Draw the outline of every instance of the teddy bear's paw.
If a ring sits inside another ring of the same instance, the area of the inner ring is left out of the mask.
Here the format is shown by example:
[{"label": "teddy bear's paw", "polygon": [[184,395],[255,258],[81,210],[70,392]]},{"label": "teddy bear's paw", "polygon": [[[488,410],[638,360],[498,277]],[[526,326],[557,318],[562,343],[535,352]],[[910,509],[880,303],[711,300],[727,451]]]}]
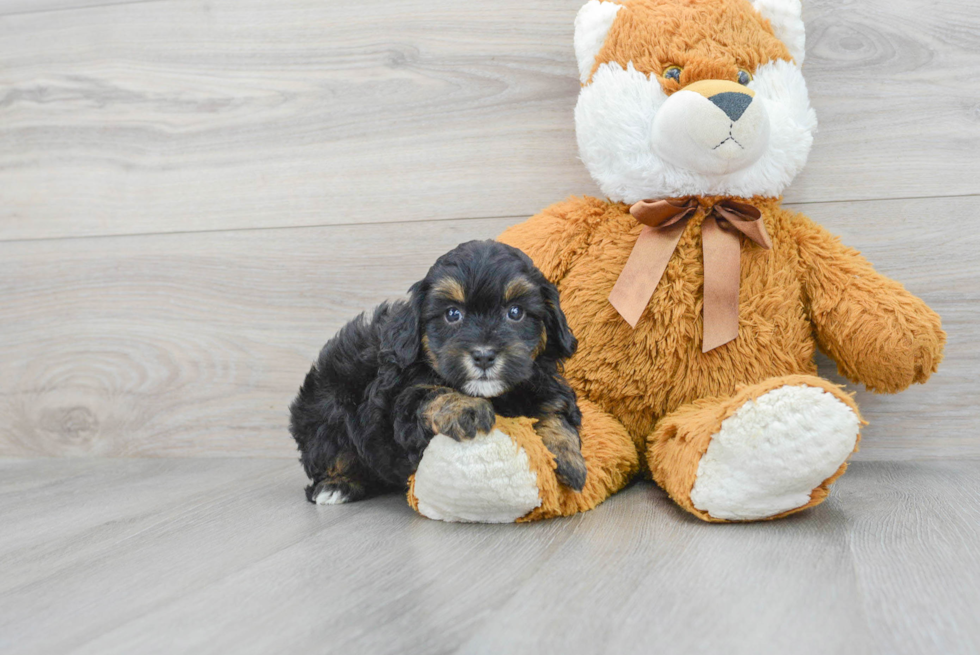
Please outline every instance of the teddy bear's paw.
[{"label": "teddy bear's paw", "polygon": [[488,434],[477,435],[473,440],[457,441],[445,435],[435,435],[425,450],[414,477],[414,492],[419,512],[428,518],[452,522],[508,523],[524,516],[541,504],[536,474],[531,468],[527,453],[502,431],[496,428]]},{"label": "teddy bear's paw", "polygon": [[832,394],[820,388],[808,386],[782,386],[748,401],[722,422],[720,430],[713,435],[706,451],[700,460],[696,478],[690,497],[694,507],[717,519],[740,520],[756,520],[775,516],[803,506],[810,502],[812,492],[834,474],[854,451],[860,428],[860,419],[854,410]]}]

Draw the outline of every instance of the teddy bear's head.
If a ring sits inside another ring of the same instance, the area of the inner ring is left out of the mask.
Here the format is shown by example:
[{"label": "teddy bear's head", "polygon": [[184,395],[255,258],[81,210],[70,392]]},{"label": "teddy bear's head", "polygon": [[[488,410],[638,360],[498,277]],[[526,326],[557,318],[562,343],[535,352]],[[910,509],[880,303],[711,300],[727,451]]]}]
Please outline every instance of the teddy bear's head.
[{"label": "teddy bear's head", "polygon": [[803,167],[810,149],[816,121],[800,69],[804,54],[804,31],[799,0],[591,0],[580,10],[575,23],[575,46],[582,86],[575,114],[580,155],[597,184],[611,200],[632,203],[645,199],[695,195],[778,196]]}]

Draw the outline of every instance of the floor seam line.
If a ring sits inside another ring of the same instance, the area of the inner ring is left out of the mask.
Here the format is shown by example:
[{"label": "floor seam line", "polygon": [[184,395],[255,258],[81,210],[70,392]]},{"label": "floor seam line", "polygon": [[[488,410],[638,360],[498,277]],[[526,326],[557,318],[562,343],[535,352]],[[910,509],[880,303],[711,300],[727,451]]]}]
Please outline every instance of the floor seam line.
[{"label": "floor seam line", "polygon": [[509,219],[527,219],[529,215],[515,215],[433,218],[418,220],[380,221],[342,223],[329,223],[302,225],[285,225],[220,228],[200,230],[185,230],[152,232],[54,236],[50,237],[0,239],[0,244],[17,243],[28,243],[96,239],[177,236],[239,232],[253,232],[277,230],[291,230],[356,227],[365,226],[405,225],[410,224],[435,223],[458,221],[498,220]]},{"label": "floor seam line", "polygon": [[[301,225],[283,225],[232,227],[197,230],[187,230],[100,234],[67,235],[46,237],[0,238],[0,244],[42,242],[110,238],[127,238],[211,234],[239,232],[243,233],[276,230],[295,230],[388,225],[398,225],[463,221],[518,219],[528,219],[532,214],[518,214],[514,215],[462,216],[413,220],[377,221],[330,223],[317,223]],[[812,205],[906,201],[960,199],[980,197],[980,193],[926,196],[915,196],[880,198],[835,199],[819,200],[783,201],[787,207],[802,207]],[[146,0],[151,3],[162,0]]]}]

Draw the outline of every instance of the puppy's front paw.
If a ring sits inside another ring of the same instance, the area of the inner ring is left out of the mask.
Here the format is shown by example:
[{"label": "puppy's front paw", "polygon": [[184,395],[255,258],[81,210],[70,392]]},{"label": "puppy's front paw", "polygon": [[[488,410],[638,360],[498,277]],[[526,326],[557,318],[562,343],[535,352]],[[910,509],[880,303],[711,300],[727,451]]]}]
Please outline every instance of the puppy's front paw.
[{"label": "puppy's front paw", "polygon": [[555,458],[556,466],[556,476],[561,483],[577,491],[582,491],[586,478],[586,466],[584,458],[581,452],[581,443],[577,428],[565,417],[558,415],[549,415],[540,418],[536,426],[536,430],[541,437],[545,445]]},{"label": "puppy's front paw", "polygon": [[471,439],[480,434],[487,434],[492,430],[496,419],[492,404],[486,399],[467,396],[453,392],[441,395],[430,404],[429,411],[431,427],[434,433],[446,435],[457,441]]},{"label": "puppy's front paw", "polygon": [[580,451],[568,449],[563,451],[555,457],[557,466],[556,475],[559,481],[563,484],[579,492],[583,489],[586,479],[587,473],[585,461]]}]

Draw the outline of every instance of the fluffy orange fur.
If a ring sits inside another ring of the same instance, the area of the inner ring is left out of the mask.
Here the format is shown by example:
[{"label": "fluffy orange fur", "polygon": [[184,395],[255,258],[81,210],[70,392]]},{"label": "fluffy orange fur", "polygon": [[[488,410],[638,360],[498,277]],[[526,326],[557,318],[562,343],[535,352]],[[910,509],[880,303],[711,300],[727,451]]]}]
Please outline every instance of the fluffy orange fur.
[{"label": "fluffy orange fur", "polygon": [[[630,63],[640,72],[658,75],[665,90],[669,94],[698,80],[717,79],[736,81],[740,68],[752,72],[760,65],[775,59],[791,60],[788,50],[774,34],[768,22],[753,11],[746,11],[746,0],[682,0],[668,4],[654,0],[634,0],[623,5],[596,59],[592,73],[603,63],[615,62],[624,68]],[[668,66],[679,66],[683,69],[679,80],[664,79],[661,75]]]},{"label": "fluffy orange fur", "polygon": [[[814,355],[818,346],[834,358],[844,376],[873,390],[892,393],[927,379],[942,359],[945,336],[938,316],[898,283],[878,274],[864,258],[806,217],[782,208],[780,199],[758,197],[738,200],[758,206],[773,246],[768,252],[742,236],[738,339],[708,352],[702,353],[703,264],[700,225],[717,198],[699,198],[699,212],[690,219],[663,276],[636,328],[632,329],[607,300],[642,228],[624,205],[587,197],[571,198],[504,232],[499,239],[526,252],[560,291],[562,307],[579,342],[579,351],[566,365],[565,374],[579,396],[583,414],[582,445],[589,472],[585,490],[579,495],[556,483],[553,460],[527,419],[497,423],[524,448],[538,477],[542,505],[521,520],[564,515],[591,508],[623,487],[639,470],[645,472],[683,508],[704,520],[719,521],[694,507],[690,497],[701,458],[723,421],[748,401],[782,385],[820,387],[857,412],[853,399],[834,385],[817,377]],[[619,11],[592,68],[611,61],[657,76],[668,94],[700,79],[736,80],[740,69],[750,72],[773,59],[791,60],[788,50],[746,0],[631,0]],[[813,490],[807,504],[779,515],[783,516],[821,503],[831,482],[844,472],[846,463]],[[679,81],[663,78],[662,72],[672,64],[683,68]]]},{"label": "fluffy orange fur", "polygon": [[[504,232],[499,240],[524,250],[560,290],[562,306],[579,341],[579,351],[567,364],[565,374],[581,398],[614,419],[603,432],[583,425],[583,447],[604,449],[618,441],[620,424],[629,433],[643,469],[683,507],[704,519],[708,516],[692,507],[689,497],[700,458],[721,421],[746,400],[790,381],[823,388],[856,409],[851,399],[829,383],[815,377],[814,353],[818,344],[837,360],[842,374],[877,391],[896,392],[929,377],[941,361],[945,336],[938,316],[898,283],[878,274],[864,258],[804,216],[782,208],[778,199],[742,199],[760,208],[774,247],[769,252],[742,238],[738,339],[707,353],[701,353],[703,265],[701,253],[701,222],[716,198],[701,198],[699,212],[690,220],[663,277],[636,329],[631,329],[608,302],[609,293],[625,263],[641,228],[624,205],[586,197],[567,200]],[[820,502],[842,468],[813,492],[809,506]],[[613,462],[614,470],[624,470],[625,463]]]}]

